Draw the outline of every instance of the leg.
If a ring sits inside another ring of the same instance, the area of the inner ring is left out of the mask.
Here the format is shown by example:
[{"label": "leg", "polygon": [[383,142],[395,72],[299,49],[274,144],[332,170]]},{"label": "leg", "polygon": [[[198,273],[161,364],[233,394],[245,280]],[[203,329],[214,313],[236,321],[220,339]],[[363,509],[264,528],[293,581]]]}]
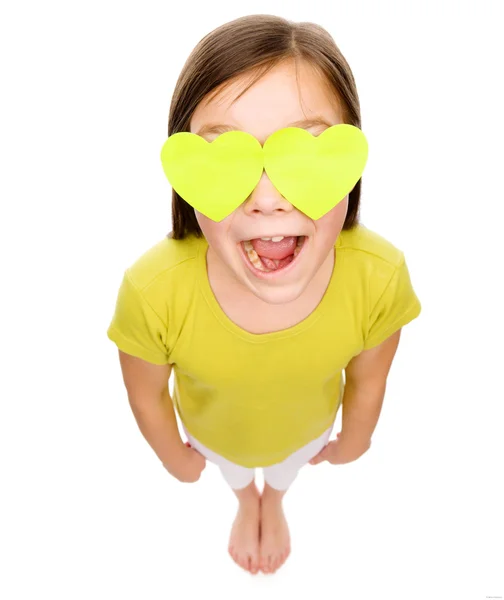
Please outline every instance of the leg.
[{"label": "leg", "polygon": [[222,475],[237,497],[239,504],[237,513],[231,529],[228,547],[228,552],[235,562],[243,568],[253,574],[257,573],[259,569],[259,529],[260,507],[260,495],[255,482],[255,469],[243,467],[230,462],[222,457],[214,457],[214,460],[218,465]]},{"label": "leg", "polygon": [[326,446],[332,427],[318,438],[296,451],[280,463],[264,468],[264,476],[265,484],[261,499],[260,546],[259,554],[260,568],[265,573],[270,573],[279,568],[290,554],[290,535],[282,504],[283,497],[298,475],[299,469],[303,466]]},{"label": "leg", "polygon": [[[264,488],[261,496],[259,566],[264,573],[273,573],[284,563],[290,553],[290,534],[286,518],[283,510],[282,501],[287,489],[277,489],[279,483],[275,481],[276,488],[270,485],[275,473],[274,468],[278,473],[278,465],[264,468]],[[297,473],[291,471],[289,479],[294,479]],[[285,481],[285,472],[282,477]]]},{"label": "leg", "polygon": [[259,567],[259,530],[260,508],[260,494],[258,490],[254,478],[251,483],[244,488],[238,489],[232,488],[239,502],[239,508],[234,522],[232,527],[229,541],[228,552],[236,563],[253,574],[257,574]]},{"label": "leg", "polygon": [[191,445],[207,459],[218,466],[223,477],[235,494],[239,502],[239,509],[232,527],[228,549],[230,555],[237,564],[254,574],[258,572],[259,554],[259,533],[260,495],[255,483],[255,469],[242,467],[231,462],[207,448],[186,431],[187,436]]}]

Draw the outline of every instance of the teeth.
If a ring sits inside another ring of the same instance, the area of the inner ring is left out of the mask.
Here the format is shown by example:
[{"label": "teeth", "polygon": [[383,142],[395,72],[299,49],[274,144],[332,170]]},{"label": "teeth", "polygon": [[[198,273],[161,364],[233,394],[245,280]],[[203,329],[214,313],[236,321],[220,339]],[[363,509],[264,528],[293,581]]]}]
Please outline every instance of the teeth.
[{"label": "teeth", "polygon": [[[277,236],[272,238],[266,237],[261,237],[260,239],[264,241],[268,241],[279,242],[285,238],[285,236]],[[298,246],[302,244],[303,238],[305,236],[296,236],[298,237],[297,244]]]},{"label": "teeth", "polygon": [[[250,240],[244,240],[243,243],[244,246],[247,251],[251,251],[255,252],[253,248],[253,246]],[[302,245],[304,240],[304,236],[298,236],[297,245],[298,249]],[[275,241],[279,238],[273,238],[272,237],[273,241]],[[267,238],[260,238],[263,239],[269,239]]]},{"label": "teeth", "polygon": [[244,241],[243,244],[250,260],[253,265],[259,270],[264,271],[269,271],[264,266],[259,257],[255,251],[250,241]]},{"label": "teeth", "polygon": [[278,242],[284,239],[285,236],[277,236],[276,237],[268,238],[270,237],[265,237],[259,238],[264,241],[269,241]]}]

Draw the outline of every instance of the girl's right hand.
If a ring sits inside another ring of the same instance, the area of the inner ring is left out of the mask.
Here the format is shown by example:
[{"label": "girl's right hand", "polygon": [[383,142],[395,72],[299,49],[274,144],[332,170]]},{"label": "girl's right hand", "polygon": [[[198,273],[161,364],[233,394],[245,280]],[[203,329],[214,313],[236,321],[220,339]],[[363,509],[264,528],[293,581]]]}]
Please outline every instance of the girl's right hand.
[{"label": "girl's right hand", "polygon": [[180,481],[186,483],[190,483],[198,481],[201,475],[201,472],[206,468],[206,461],[205,457],[187,444],[181,448],[181,452],[173,462],[172,464],[164,465],[170,474]]}]

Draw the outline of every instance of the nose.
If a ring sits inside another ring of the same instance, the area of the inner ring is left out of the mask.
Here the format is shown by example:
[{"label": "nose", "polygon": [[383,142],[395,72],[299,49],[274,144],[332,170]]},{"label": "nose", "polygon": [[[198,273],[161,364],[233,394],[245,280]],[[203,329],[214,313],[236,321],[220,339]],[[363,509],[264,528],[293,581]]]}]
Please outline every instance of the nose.
[{"label": "nose", "polygon": [[261,178],[245,203],[245,210],[247,213],[260,212],[267,214],[271,214],[276,211],[281,210],[288,212],[293,211],[293,205],[286,199],[282,195],[274,186],[264,170],[263,171]]}]

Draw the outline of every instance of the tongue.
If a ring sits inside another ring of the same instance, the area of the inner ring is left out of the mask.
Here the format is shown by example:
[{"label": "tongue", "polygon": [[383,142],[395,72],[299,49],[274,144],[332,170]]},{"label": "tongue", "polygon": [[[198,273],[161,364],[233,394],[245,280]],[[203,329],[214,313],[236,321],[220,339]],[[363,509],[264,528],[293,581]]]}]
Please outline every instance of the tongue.
[{"label": "tongue", "polygon": [[258,256],[262,258],[267,258],[281,260],[293,254],[295,250],[297,242],[297,237],[295,236],[286,237],[279,242],[267,241],[262,240],[259,238],[250,240],[251,243]]}]

